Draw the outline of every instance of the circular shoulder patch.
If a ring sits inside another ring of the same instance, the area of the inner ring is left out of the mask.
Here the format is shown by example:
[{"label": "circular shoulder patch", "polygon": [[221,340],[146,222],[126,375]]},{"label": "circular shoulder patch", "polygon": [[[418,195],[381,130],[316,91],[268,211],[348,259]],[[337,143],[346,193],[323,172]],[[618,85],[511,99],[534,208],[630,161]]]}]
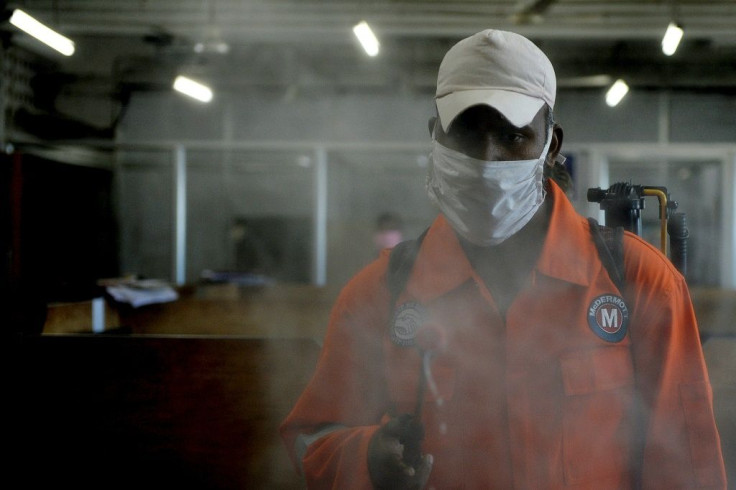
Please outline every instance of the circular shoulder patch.
[{"label": "circular shoulder patch", "polygon": [[397,345],[405,347],[410,347],[414,345],[417,332],[426,319],[427,315],[425,307],[416,302],[408,302],[401,305],[396,309],[390,331],[390,337],[392,342]]},{"label": "circular shoulder patch", "polygon": [[628,308],[622,297],[615,295],[602,295],[595,298],[589,307],[587,316],[589,326],[596,335],[602,339],[609,342],[620,342],[625,336],[627,331],[629,318]]}]

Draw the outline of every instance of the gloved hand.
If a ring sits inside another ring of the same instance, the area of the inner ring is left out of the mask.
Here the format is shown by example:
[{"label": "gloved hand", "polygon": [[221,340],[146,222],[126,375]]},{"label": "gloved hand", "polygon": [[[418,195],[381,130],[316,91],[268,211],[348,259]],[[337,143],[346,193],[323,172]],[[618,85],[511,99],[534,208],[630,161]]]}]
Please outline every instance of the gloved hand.
[{"label": "gloved hand", "polygon": [[368,468],[374,488],[381,490],[402,490],[406,489],[417,490],[424,488],[431,472],[433,460],[431,455],[421,455],[421,442],[424,436],[424,430],[420,421],[410,414],[405,414],[391,419],[376,432],[369,443],[368,456]]}]

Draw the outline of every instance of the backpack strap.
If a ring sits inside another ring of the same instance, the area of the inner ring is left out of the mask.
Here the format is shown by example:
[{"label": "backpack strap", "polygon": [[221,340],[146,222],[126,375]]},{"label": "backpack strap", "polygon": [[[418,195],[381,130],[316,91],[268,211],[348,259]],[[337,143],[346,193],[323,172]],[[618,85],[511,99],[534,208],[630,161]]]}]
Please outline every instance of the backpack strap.
[{"label": "backpack strap", "polygon": [[593,218],[588,218],[591,233],[600,258],[610,277],[622,294],[625,284],[624,256],[623,249],[623,240],[624,232],[623,227],[612,228],[607,226],[601,225]]},{"label": "backpack strap", "polygon": [[419,237],[401,242],[394,247],[390,254],[387,272],[387,284],[391,300],[390,307],[394,308],[400,294],[406,285],[423,240],[427,233],[429,228],[427,228]]}]

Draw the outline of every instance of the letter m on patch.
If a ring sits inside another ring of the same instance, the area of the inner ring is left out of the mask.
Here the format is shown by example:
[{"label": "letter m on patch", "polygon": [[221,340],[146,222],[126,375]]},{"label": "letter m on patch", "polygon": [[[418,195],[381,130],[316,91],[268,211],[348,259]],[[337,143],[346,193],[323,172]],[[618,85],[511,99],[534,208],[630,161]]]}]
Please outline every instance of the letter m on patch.
[{"label": "letter m on patch", "polygon": [[619,323],[618,314],[619,312],[617,308],[601,308],[601,327],[607,329],[614,329],[618,327]]}]

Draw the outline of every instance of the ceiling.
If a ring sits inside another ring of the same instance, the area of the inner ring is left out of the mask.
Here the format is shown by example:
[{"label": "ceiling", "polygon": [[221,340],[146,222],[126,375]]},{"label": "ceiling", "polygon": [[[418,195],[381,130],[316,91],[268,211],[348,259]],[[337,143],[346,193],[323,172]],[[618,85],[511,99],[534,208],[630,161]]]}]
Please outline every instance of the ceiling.
[{"label": "ceiling", "polygon": [[[241,91],[268,90],[292,94],[312,91],[343,93],[350,91],[391,92],[396,90],[432,93],[437,67],[445,51],[460,38],[487,27],[514,30],[534,40],[548,54],[556,69],[560,88],[600,89],[623,76],[631,86],[646,89],[699,90],[736,94],[736,0],[429,0],[127,0],[28,0],[11,2],[75,41],[76,53],[68,59],[49,51],[5,22],[0,27],[5,49],[3,72],[17,87],[24,79],[27,87],[15,89],[9,99],[11,107],[19,99],[32,100],[36,110],[52,111],[61,96],[122,104],[136,91],[169,90],[174,75],[183,72],[212,84],[215,90]],[[362,19],[368,21],[381,42],[381,51],[376,58],[366,57],[352,35],[352,26]],[[686,29],[680,49],[671,58],[662,54],[659,43],[667,25],[673,19]],[[226,53],[217,49],[225,43]]]}]

